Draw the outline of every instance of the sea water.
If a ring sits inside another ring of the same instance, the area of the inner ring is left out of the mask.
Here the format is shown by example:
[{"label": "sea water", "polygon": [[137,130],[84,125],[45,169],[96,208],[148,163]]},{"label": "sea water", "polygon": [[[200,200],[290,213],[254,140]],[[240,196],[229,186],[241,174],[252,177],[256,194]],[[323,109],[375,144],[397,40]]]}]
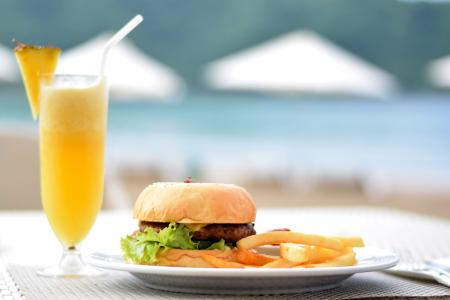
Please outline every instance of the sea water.
[{"label": "sea water", "polygon": [[[180,101],[171,102],[125,101],[110,101],[107,154],[110,160],[122,164],[149,165],[165,168],[171,179],[196,171],[231,173],[236,175],[287,174],[298,172],[311,172],[323,174],[355,174],[359,176],[388,173],[431,177],[436,181],[450,179],[450,94],[411,94],[397,96],[382,100],[365,99],[354,97],[315,97],[309,96],[293,97],[219,94],[190,94]],[[0,124],[21,123],[33,126],[24,93],[11,91],[0,93]]]}]

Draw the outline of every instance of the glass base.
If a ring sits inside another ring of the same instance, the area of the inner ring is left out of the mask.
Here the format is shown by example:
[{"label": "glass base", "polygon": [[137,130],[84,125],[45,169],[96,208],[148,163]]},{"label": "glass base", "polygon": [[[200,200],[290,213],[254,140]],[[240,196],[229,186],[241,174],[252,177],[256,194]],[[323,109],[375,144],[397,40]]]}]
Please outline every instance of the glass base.
[{"label": "glass base", "polygon": [[76,278],[92,276],[99,276],[103,274],[103,272],[86,264],[83,259],[80,252],[75,247],[71,247],[64,250],[61,258],[58,264],[38,271],[37,274],[41,276],[50,277]]}]

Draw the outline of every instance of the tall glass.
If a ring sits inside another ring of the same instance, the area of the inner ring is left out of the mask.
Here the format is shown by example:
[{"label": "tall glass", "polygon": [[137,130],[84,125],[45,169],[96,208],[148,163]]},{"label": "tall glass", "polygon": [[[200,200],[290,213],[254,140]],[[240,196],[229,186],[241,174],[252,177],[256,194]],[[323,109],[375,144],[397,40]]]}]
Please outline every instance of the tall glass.
[{"label": "tall glass", "polygon": [[104,155],[108,101],[108,88],[104,78],[96,76],[64,75],[55,75],[51,81],[43,80],[40,99],[40,159],[41,181],[41,195],[43,207],[50,225],[63,247],[63,254],[58,264],[38,272],[40,275],[72,277],[96,275],[100,272],[84,263],[77,246],[87,235],[94,223],[102,204],[104,176]]}]

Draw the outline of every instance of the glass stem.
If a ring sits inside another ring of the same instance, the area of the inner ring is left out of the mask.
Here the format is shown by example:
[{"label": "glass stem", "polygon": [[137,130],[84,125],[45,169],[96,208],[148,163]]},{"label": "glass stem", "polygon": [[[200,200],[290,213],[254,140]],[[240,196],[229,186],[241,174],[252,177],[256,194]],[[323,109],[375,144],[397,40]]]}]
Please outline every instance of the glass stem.
[{"label": "glass stem", "polygon": [[64,273],[71,274],[78,274],[86,265],[82,258],[81,253],[75,246],[71,246],[69,247],[63,247],[63,251],[61,259],[59,263],[59,265],[60,269],[64,271]]},{"label": "glass stem", "polygon": [[58,264],[38,271],[38,275],[48,277],[76,278],[88,276],[97,276],[104,274],[100,271],[90,266],[84,261],[80,251],[74,246],[67,247],[63,246],[63,252],[60,260]]}]

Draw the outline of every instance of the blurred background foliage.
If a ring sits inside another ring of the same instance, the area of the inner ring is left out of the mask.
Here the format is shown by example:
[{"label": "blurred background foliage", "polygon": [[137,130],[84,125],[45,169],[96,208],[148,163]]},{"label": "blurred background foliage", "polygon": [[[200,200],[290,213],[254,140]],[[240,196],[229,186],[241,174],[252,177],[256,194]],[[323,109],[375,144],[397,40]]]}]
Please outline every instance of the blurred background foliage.
[{"label": "blurred background foliage", "polygon": [[302,28],[312,29],[335,43],[396,75],[405,88],[419,90],[430,87],[424,75],[427,62],[450,53],[450,4],[414,3],[391,0],[342,0],[338,1],[294,0],[226,0],[204,1],[200,0],[182,1],[173,0],[157,1],[140,0],[130,1],[91,0],[69,1],[47,0],[34,1],[26,0],[1,0],[0,5],[0,18],[2,22],[0,29],[0,43],[8,45],[13,37],[28,43],[44,43],[57,45],[65,49],[76,45],[102,32],[118,28],[137,12],[146,17],[144,25],[132,35],[136,44],[154,57],[175,69],[194,87],[200,85],[200,75],[203,65],[212,60],[270,39],[286,32]]}]

